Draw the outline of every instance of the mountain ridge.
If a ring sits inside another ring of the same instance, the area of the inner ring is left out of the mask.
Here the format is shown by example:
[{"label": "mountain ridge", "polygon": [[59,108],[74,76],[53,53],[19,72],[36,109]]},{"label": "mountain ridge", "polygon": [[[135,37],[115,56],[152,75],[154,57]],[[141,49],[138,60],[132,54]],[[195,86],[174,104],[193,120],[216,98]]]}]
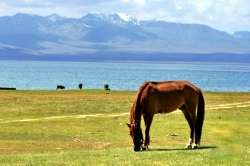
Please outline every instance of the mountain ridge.
[{"label": "mountain ridge", "polygon": [[[109,52],[124,52],[152,54],[159,53],[167,54],[171,53],[180,54],[211,54],[215,53],[232,54],[250,54],[250,32],[246,31],[236,31],[230,34],[212,28],[206,25],[200,24],[186,24],[153,20],[139,20],[132,16],[123,13],[103,14],[97,14],[89,13],[80,18],[69,18],[63,17],[55,13],[47,16],[31,15],[23,13],[18,13],[13,16],[8,16],[0,17],[0,44],[0,51],[7,49],[6,45],[17,49],[17,53],[36,55],[79,55],[92,53]],[[11,52],[9,56],[11,57]]]}]

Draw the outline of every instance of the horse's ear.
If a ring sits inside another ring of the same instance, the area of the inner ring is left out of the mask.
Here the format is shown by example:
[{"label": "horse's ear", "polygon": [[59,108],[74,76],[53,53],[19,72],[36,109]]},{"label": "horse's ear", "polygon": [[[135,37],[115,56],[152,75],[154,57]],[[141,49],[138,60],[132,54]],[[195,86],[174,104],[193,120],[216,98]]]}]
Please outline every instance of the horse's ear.
[{"label": "horse's ear", "polygon": [[131,127],[131,125],[127,123],[127,125],[130,129]]}]

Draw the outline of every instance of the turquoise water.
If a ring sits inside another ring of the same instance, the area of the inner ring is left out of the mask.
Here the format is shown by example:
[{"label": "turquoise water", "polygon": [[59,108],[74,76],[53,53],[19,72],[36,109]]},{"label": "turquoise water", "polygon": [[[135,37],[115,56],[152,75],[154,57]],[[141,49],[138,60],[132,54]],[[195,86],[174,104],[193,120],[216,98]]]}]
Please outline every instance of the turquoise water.
[{"label": "turquoise water", "polygon": [[143,62],[66,62],[44,61],[0,61],[0,87],[15,87],[20,90],[47,90],[56,89],[56,84],[62,84],[68,89],[77,89],[79,83],[83,83],[83,89],[103,89],[103,84],[109,84],[111,90],[137,90],[143,82],[151,80],[157,81],[172,80],[187,80],[202,88],[203,91],[250,91],[250,64],[223,64],[201,63],[177,63]]}]

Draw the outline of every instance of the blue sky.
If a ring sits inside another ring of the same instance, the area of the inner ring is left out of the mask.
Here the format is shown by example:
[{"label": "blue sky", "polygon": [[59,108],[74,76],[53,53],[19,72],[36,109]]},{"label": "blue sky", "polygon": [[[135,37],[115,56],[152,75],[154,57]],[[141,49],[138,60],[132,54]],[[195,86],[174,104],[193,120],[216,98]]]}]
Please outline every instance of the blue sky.
[{"label": "blue sky", "polygon": [[55,13],[65,17],[79,18],[89,13],[98,13],[111,14],[116,12],[129,14],[138,19],[145,20],[163,20],[171,22],[204,24],[216,29],[223,31],[230,32],[239,30],[244,31],[250,31],[250,0],[153,0],[155,1],[149,0],[0,0],[0,16],[11,16],[17,13],[22,13],[35,14],[45,16]]}]

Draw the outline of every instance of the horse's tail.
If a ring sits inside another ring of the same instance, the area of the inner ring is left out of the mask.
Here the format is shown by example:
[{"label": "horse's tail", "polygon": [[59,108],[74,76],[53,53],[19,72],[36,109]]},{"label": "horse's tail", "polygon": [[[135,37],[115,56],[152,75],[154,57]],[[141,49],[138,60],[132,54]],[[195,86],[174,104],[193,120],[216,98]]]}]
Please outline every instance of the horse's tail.
[{"label": "horse's tail", "polygon": [[205,103],[204,98],[201,90],[200,92],[199,99],[198,101],[197,114],[196,129],[198,138],[197,142],[198,140],[198,144],[200,144],[200,143],[202,132],[203,123],[205,114]]}]

